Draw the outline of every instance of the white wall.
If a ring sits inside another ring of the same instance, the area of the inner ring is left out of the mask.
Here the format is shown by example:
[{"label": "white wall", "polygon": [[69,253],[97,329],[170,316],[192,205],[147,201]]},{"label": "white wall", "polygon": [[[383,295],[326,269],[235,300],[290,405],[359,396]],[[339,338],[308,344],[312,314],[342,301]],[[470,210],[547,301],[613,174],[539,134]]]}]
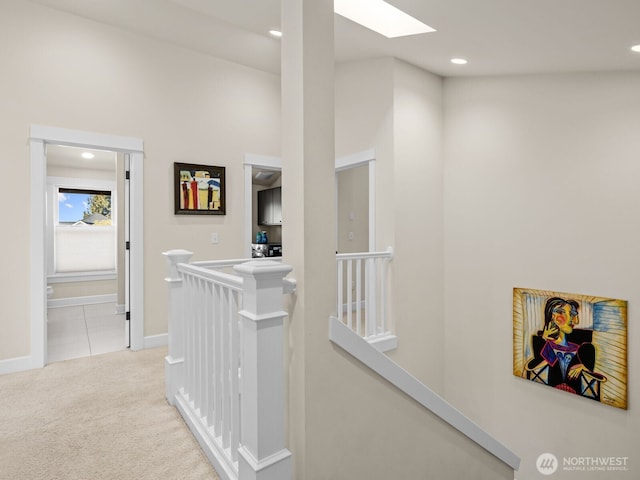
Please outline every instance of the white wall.
[{"label": "white wall", "polygon": [[394,247],[395,257],[392,263],[393,295],[392,316],[399,339],[398,350],[388,353],[394,360],[437,391],[443,389],[443,370],[433,366],[440,363],[443,354],[442,263],[442,79],[399,60],[383,58],[364,61],[340,64],[336,71],[336,151],[337,157],[374,147],[376,154],[376,250],[383,250],[390,246]]},{"label": "white wall", "polygon": [[[399,347],[389,355],[406,369],[436,390],[444,390],[444,354],[442,241],[443,237],[442,198],[443,159],[442,154],[442,79],[394,59],[375,60],[339,65],[336,72],[336,142],[338,156],[372,147],[376,148],[377,198],[379,217],[378,245],[392,245],[397,253],[393,262],[394,296],[394,315],[398,322]],[[338,348],[326,346],[321,333],[315,337],[314,354],[321,350],[317,360],[310,361],[315,376],[307,374],[307,390],[313,393],[307,408],[314,413],[307,423],[307,463],[312,466],[313,478],[462,478],[470,471],[478,478],[509,478],[511,470],[494,457],[484,455],[478,445],[472,445],[412,401],[389,386]],[[314,330],[323,330],[312,323]]]},{"label": "white wall", "polygon": [[[640,333],[635,305],[640,301],[640,191],[638,187],[640,171],[640,74],[622,73],[447,79],[445,83],[445,336],[445,371],[446,397],[523,457],[518,480],[542,479],[534,465],[539,454],[550,451],[562,461],[564,456],[629,456],[630,472],[556,472],[552,478],[565,479],[639,478],[640,466],[637,446],[640,441],[640,415],[634,402],[640,397],[640,385],[634,379]],[[529,382],[512,376],[512,290],[516,286],[629,300],[629,410],[625,411]]]},{"label": "white wall", "polygon": [[[165,261],[160,252],[175,248],[186,248],[195,252],[195,259],[236,258],[243,254],[243,160],[246,152],[278,156],[280,146],[280,114],[279,77],[189,51],[175,46],[26,2],[14,0],[3,0],[0,6],[0,29],[3,39],[0,43],[2,108],[0,115],[0,160],[5,181],[0,196],[3,205],[12,205],[9,218],[13,234],[4,238],[3,272],[7,272],[0,281],[0,300],[4,312],[0,319],[0,359],[29,355],[29,273],[28,260],[30,204],[28,200],[29,156],[27,140],[31,123],[35,124],[141,138],[145,147],[144,210],[145,268],[145,336],[166,333],[166,303],[158,300],[165,297]],[[227,188],[227,216],[174,216],[173,211],[173,161],[226,166]],[[219,232],[220,245],[212,245],[209,240],[212,232]]]},{"label": "white wall", "polygon": [[[443,334],[443,210],[442,201],[443,155],[442,146],[443,124],[443,79],[397,59],[394,63],[394,153],[393,164],[394,202],[392,215],[394,220],[393,308],[399,344],[398,350],[389,356],[434,390],[442,392],[445,372],[439,366],[444,355]],[[386,179],[380,179],[379,203],[385,203]],[[380,227],[386,229],[386,221]]]}]

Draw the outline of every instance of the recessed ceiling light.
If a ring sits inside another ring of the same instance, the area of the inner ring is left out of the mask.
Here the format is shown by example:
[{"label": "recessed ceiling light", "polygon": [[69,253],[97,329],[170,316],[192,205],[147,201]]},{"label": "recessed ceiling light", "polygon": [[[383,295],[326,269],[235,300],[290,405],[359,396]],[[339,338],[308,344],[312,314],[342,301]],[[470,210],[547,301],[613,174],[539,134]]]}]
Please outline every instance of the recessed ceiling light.
[{"label": "recessed ceiling light", "polygon": [[451,63],[458,65],[464,65],[468,63],[468,62],[466,59],[462,58],[453,58],[449,61],[451,61]]},{"label": "recessed ceiling light", "polygon": [[378,33],[388,38],[392,38],[423,33],[433,32],[436,30],[423,23],[410,15],[382,0],[334,0],[334,12],[346,18]]},{"label": "recessed ceiling light", "polygon": [[282,32],[278,30],[274,29],[270,29],[272,30],[269,30],[270,35],[274,36],[272,37],[281,38],[282,36]]},{"label": "recessed ceiling light", "polygon": [[84,152],[80,155],[84,158],[87,159],[92,159],[96,156],[93,153],[89,152]]},{"label": "recessed ceiling light", "polygon": [[636,45],[635,45],[631,47],[631,50],[635,52],[640,53],[640,44]]}]

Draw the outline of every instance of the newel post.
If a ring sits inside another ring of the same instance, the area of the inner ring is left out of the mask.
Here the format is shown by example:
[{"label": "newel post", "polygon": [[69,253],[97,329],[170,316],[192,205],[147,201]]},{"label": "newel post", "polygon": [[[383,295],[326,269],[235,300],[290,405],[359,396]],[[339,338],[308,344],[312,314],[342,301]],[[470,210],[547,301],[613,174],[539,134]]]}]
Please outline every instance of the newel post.
[{"label": "newel post", "polygon": [[183,263],[188,263],[194,253],[184,250],[172,250],[162,253],[167,259],[168,274],[165,278],[168,288],[168,354],[165,358],[165,378],[166,398],[170,405],[175,405],[175,395],[184,383],[184,337],[183,312],[184,308],[183,281],[176,264]]},{"label": "newel post", "polygon": [[251,261],[234,267],[237,274],[243,277],[243,309],[240,313],[242,320],[242,340],[241,419],[241,447],[239,451],[239,480],[292,480],[291,453],[285,446],[285,394],[283,321],[287,314],[283,309],[283,298],[284,278],[291,270],[290,266],[271,261]]}]

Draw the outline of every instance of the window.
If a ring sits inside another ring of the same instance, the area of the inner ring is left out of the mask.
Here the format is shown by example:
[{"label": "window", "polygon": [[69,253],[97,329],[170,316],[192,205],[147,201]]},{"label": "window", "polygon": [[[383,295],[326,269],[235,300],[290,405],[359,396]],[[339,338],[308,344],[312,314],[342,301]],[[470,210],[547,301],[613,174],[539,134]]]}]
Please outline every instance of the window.
[{"label": "window", "polygon": [[74,179],[49,178],[49,198],[51,199],[49,236],[50,242],[48,263],[50,276],[59,277],[78,275],[90,277],[107,273],[115,274],[117,254],[114,200],[114,185],[110,182]]},{"label": "window", "polygon": [[107,190],[99,190],[68,188],[58,188],[58,224],[74,224],[79,221],[87,224],[99,226],[106,226],[111,225],[111,191]]}]

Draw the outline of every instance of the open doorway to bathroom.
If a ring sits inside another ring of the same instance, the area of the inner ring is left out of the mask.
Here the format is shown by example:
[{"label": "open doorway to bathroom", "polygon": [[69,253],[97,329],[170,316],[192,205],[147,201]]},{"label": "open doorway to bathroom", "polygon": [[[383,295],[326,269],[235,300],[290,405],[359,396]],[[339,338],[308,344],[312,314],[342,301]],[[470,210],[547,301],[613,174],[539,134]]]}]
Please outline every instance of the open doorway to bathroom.
[{"label": "open doorway to bathroom", "polygon": [[125,334],[129,336],[129,345],[132,350],[144,349],[144,256],[143,211],[144,146],[143,139],[39,125],[31,125],[29,143],[31,216],[30,221],[30,305],[31,355],[27,358],[30,368],[42,368],[47,362],[47,268],[48,260],[46,234],[47,204],[47,166],[46,151],[49,145],[58,145],[116,152],[124,157],[124,191],[125,213],[119,217],[124,219],[124,240],[125,244],[124,267],[126,323]]},{"label": "open doorway to bathroom", "polygon": [[123,350],[129,346],[128,322],[126,316],[124,231],[125,220],[124,155],[113,151],[49,144],[46,148],[46,173],[47,193],[45,246],[47,293],[47,363]]}]

